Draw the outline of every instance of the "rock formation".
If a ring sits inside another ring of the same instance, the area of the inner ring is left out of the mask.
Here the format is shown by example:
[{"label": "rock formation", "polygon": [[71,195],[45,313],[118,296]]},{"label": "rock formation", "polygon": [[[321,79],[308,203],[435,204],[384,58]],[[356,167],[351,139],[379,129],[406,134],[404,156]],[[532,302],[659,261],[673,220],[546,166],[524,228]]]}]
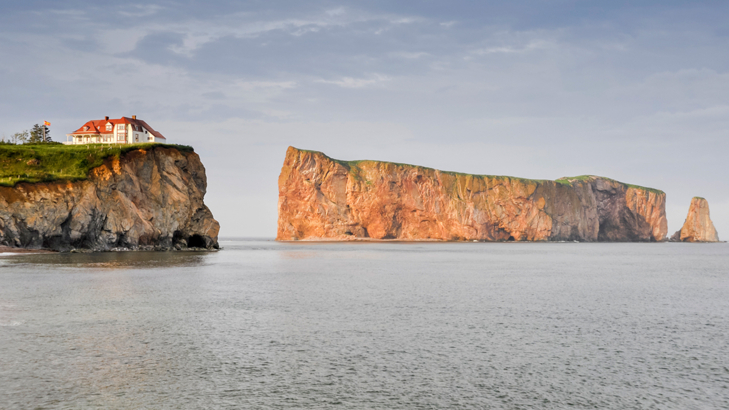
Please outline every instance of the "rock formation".
[{"label": "rock formation", "polygon": [[73,182],[65,181],[34,183],[20,183],[13,187],[0,187],[0,245],[27,248],[41,248],[65,251],[76,249],[100,250],[129,249],[160,250],[190,248],[217,248],[219,225],[203,202],[206,189],[205,170],[197,154],[164,147],[156,147],[148,150],[135,150],[118,157],[108,157],[102,166],[92,169],[86,180]]},{"label": "rock formation", "polygon": [[719,242],[718,234],[710,218],[709,205],[706,199],[699,197],[694,197],[691,202],[686,220],[681,230],[677,231],[671,238],[671,241],[696,242]]},{"label": "rock formation", "polygon": [[469,175],[410,165],[376,161],[337,161],[319,152],[307,151],[289,147],[279,179],[279,211],[277,240],[356,240],[379,239],[406,240],[493,241],[662,241],[666,237],[665,192],[625,184],[610,179],[592,176],[565,178],[556,181],[534,180],[500,176]]}]

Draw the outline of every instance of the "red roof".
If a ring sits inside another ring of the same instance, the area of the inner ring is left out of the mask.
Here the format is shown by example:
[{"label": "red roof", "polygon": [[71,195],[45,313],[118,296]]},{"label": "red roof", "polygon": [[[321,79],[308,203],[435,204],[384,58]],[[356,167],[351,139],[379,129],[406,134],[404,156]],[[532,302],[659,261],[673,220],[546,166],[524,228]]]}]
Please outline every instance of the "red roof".
[{"label": "red roof", "polygon": [[107,119],[89,121],[77,130],[68,135],[80,135],[109,134],[114,132],[112,131],[106,131],[106,125],[110,123],[112,124],[112,130],[118,124],[129,124],[133,125],[136,131],[146,130],[157,138],[166,139],[164,136],[150,127],[146,122],[138,119],[123,117],[119,119]]}]

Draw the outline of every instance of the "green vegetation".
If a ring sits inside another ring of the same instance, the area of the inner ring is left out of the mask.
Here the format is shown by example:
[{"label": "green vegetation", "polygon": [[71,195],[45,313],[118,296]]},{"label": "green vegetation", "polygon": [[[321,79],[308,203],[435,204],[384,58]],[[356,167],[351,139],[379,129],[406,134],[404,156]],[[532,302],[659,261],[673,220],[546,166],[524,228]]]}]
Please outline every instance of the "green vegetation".
[{"label": "green vegetation", "polygon": [[35,144],[13,145],[4,144],[0,145],[0,186],[14,186],[19,182],[47,182],[61,180],[75,181],[86,179],[91,169],[103,164],[104,159],[112,156],[117,157],[133,150],[160,147],[174,148],[183,152],[189,152],[194,151],[192,147],[182,145],[150,143],[121,145],[93,144],[83,145],[66,145],[46,143]]},{"label": "green vegetation", "polygon": [[697,196],[696,196],[694,197],[693,198],[693,199],[704,200],[705,200],[705,198]]},{"label": "green vegetation", "polygon": [[29,138],[27,139],[28,143],[34,144],[39,143],[48,142],[52,142],[50,135],[50,129],[45,125],[35,124],[30,131]]},{"label": "green vegetation", "polygon": [[[363,163],[370,162],[386,164],[389,164],[400,167],[410,167],[417,168],[429,171],[436,171],[436,169],[428,167],[421,166],[404,163],[399,163],[386,161],[368,160],[353,160],[349,161],[334,159],[319,151],[307,150],[295,148],[299,151],[320,154],[334,162],[338,163],[348,169],[351,173],[355,174],[355,179],[361,179],[359,175],[359,165]],[[510,179],[520,181],[526,183],[534,183],[547,182],[548,180],[530,179],[510,176],[496,175],[470,174],[451,171],[437,170],[442,173],[457,176],[470,176],[482,178],[503,179]]]},{"label": "green vegetation", "polygon": [[[393,165],[400,167],[410,167],[419,168],[424,170],[435,171],[435,169],[426,167],[402,163],[398,163],[385,161],[361,160],[347,161],[334,159],[319,151],[305,150],[296,148],[298,151],[320,154],[332,161],[340,164],[349,170],[357,180],[361,180],[359,165],[366,162],[374,162]],[[624,183],[610,178],[588,175],[580,175],[582,176],[560,178],[554,181],[559,184],[567,186],[571,186],[571,181],[588,181],[593,178],[599,178],[621,184],[629,188],[639,189],[658,194],[665,194],[661,190],[637,185]],[[441,170],[442,173],[457,176],[470,176],[482,178],[503,179],[510,179],[519,181],[525,183],[534,183],[553,182],[549,180],[531,179],[510,176],[494,175],[470,174]]]},{"label": "green vegetation", "polygon": [[24,131],[18,132],[11,135],[8,141],[4,141],[12,144],[21,144],[27,142],[30,137],[28,132],[29,131],[25,130]]},{"label": "green vegetation", "polygon": [[591,175],[582,175],[580,176],[559,178],[555,182],[566,185],[570,185],[570,181],[588,181],[593,178],[599,178],[610,181],[618,183],[630,188],[638,189],[659,194],[665,194],[662,190],[621,182],[610,178]]},{"label": "green vegetation", "polygon": [[[345,161],[333,158],[320,151],[314,151],[296,148],[299,151],[322,155],[327,158],[343,166],[353,174],[356,180],[361,180],[359,165],[365,162],[375,162],[394,165],[400,167],[411,167],[431,171],[437,171],[433,168],[423,167],[418,165],[406,164],[396,162],[365,160],[349,161]],[[650,188],[638,185],[628,184],[609,178],[601,177],[593,175],[582,175],[574,177],[564,177],[553,181],[559,184],[569,186],[572,181],[588,181],[593,178],[600,178],[618,183],[630,188],[640,189],[658,194],[665,194],[660,189]],[[532,179],[515,177],[503,175],[492,175],[468,174],[460,172],[446,171],[439,171],[443,173],[456,176],[472,176],[482,178],[511,179],[527,183],[536,183],[551,182],[550,180],[542,179]]]},{"label": "green vegetation", "polygon": [[[596,177],[597,176],[589,175],[580,175],[582,176],[570,177],[563,177],[556,180],[554,181],[556,182],[563,185],[571,185],[572,180],[573,181],[588,181],[591,179]],[[612,181],[612,179],[606,178],[604,179],[607,179]]]}]

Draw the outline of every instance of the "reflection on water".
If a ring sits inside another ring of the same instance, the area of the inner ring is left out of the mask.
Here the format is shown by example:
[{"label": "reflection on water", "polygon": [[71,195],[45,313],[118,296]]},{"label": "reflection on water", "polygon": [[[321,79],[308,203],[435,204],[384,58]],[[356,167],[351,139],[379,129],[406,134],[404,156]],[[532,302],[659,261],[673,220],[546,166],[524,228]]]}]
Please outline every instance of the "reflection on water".
[{"label": "reflection on water", "polygon": [[215,253],[130,253],[22,255],[0,257],[0,408],[339,408],[356,409],[471,408],[597,408],[716,409],[729,407],[729,279],[729,249],[728,245],[654,244],[289,244],[256,240],[223,242],[225,250]]},{"label": "reflection on water", "polygon": [[24,265],[29,266],[43,266],[45,270],[52,267],[61,268],[100,269],[141,269],[186,266],[201,266],[204,262],[205,256],[211,252],[100,252],[98,253],[55,253],[33,254],[0,254],[0,268],[12,268]]}]

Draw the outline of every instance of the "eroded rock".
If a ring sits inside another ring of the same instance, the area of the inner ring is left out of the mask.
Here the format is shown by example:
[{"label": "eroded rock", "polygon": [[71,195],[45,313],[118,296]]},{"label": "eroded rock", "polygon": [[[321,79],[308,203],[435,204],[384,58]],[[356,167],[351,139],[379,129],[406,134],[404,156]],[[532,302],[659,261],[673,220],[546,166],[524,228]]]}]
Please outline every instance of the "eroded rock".
[{"label": "eroded rock", "polygon": [[206,190],[206,171],[195,152],[182,152],[174,148],[156,147],[148,150],[136,150],[116,158],[107,158],[102,166],[92,169],[87,180],[74,182],[20,183],[14,187],[0,187],[0,244],[14,247],[68,251],[75,249],[98,250],[161,250],[192,247],[212,249],[218,247],[219,225],[203,201]]},{"label": "eroded rock", "polygon": [[672,241],[693,242],[719,242],[718,234],[710,218],[709,205],[706,199],[699,197],[694,197],[691,202],[686,220],[681,230],[677,231],[671,238]]},{"label": "eroded rock", "polygon": [[289,147],[279,179],[279,199],[278,240],[365,240],[369,239],[485,241],[663,241],[666,235],[665,195],[662,191],[632,186],[605,178],[591,176],[553,181],[463,174],[410,165],[376,161],[336,161],[319,152],[307,151]]}]

